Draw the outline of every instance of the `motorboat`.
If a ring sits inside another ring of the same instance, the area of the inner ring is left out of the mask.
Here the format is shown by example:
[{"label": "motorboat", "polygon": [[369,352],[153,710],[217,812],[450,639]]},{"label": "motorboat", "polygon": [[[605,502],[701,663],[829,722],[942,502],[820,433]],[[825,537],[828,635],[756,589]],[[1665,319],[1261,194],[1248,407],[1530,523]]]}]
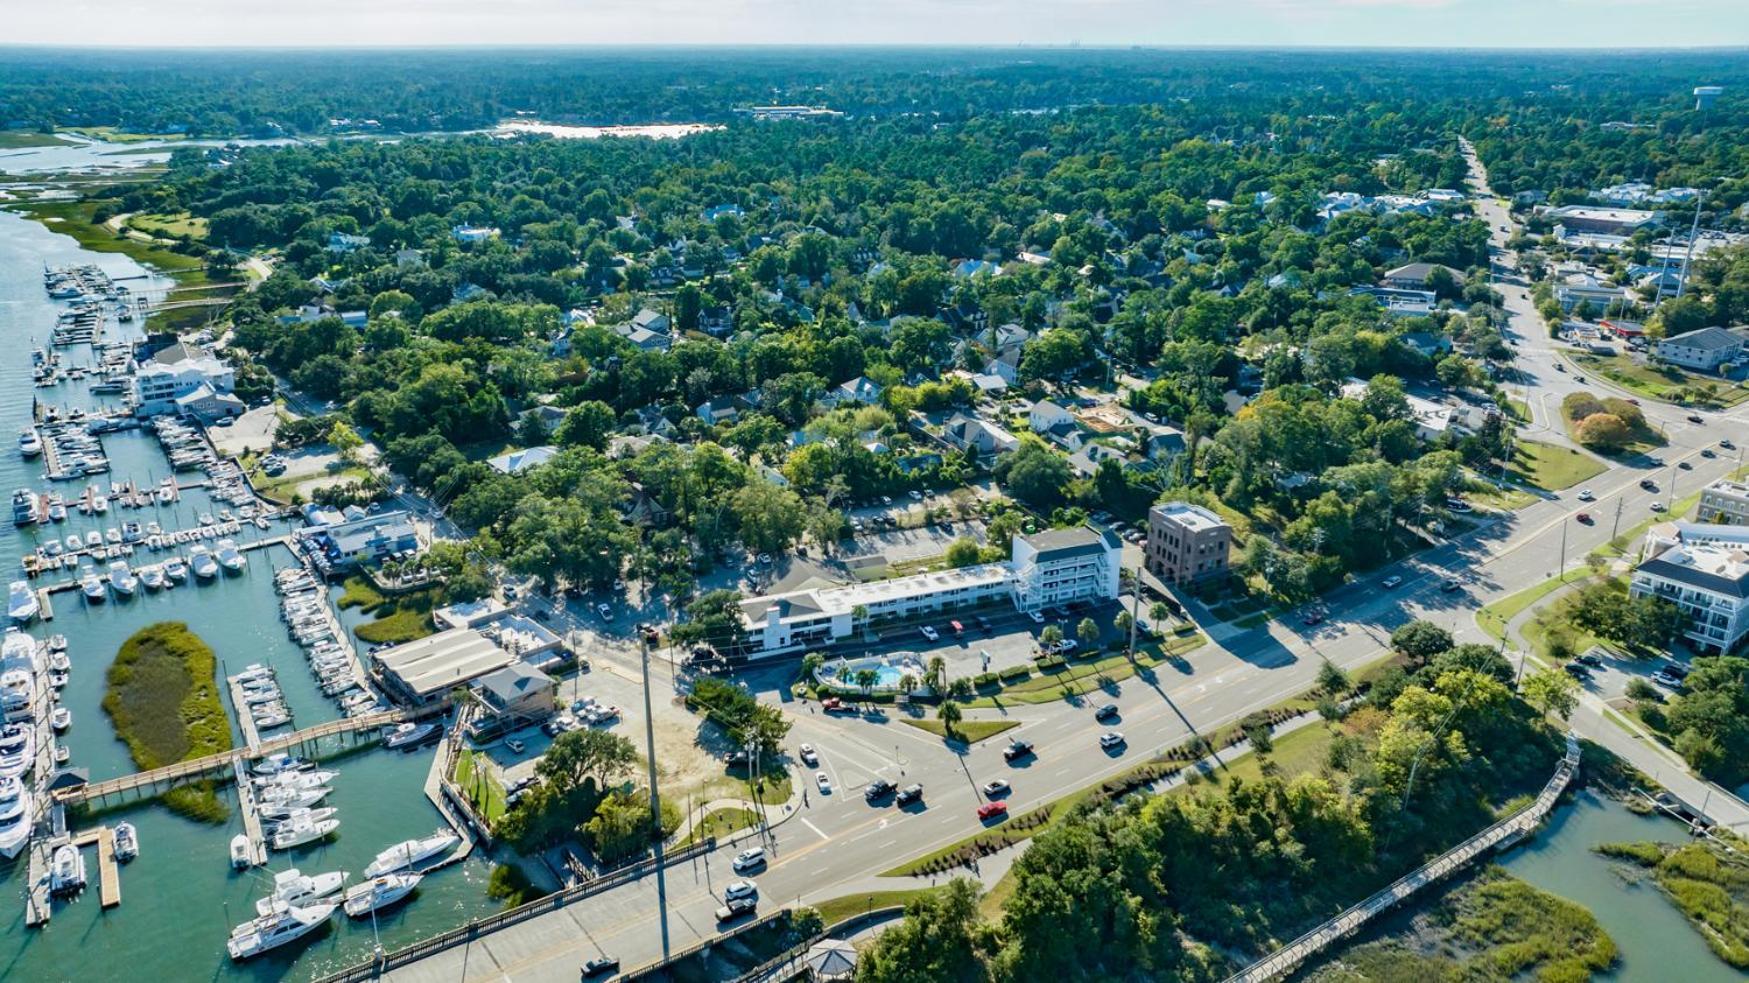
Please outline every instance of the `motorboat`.
[{"label": "motorboat", "polygon": [[96,603],[106,600],[107,592],[103,582],[94,571],[86,574],[81,582],[81,589],[87,601]]},{"label": "motorboat", "polygon": [[304,771],[255,778],[256,784],[265,791],[277,788],[300,790],[319,788],[328,784],[338,775],[334,771]]},{"label": "motorboat", "polygon": [[19,722],[0,727],[0,778],[20,778],[32,770],[35,762],[36,745],[34,728]]},{"label": "motorboat", "polygon": [[430,836],[404,841],[381,852],[366,869],[365,876],[371,878],[413,867],[422,862],[452,849],[461,842],[460,837],[448,830],[441,830]]},{"label": "motorboat", "polygon": [[163,575],[172,583],[181,583],[187,580],[188,574],[188,567],[186,563],[181,557],[173,556],[162,565]]},{"label": "motorboat", "polygon": [[130,597],[135,593],[139,583],[138,578],[133,574],[125,560],[115,560],[110,565],[109,583],[119,596]]},{"label": "motorboat", "polygon": [[34,428],[27,428],[20,432],[18,441],[20,453],[26,458],[33,458],[41,454],[43,450],[43,444],[39,432]]},{"label": "motorboat", "polygon": [[306,789],[277,789],[268,791],[279,793],[271,795],[265,791],[260,798],[259,810],[263,818],[272,819],[288,819],[296,810],[316,806],[332,792],[331,788],[324,786]]},{"label": "motorboat", "polygon": [[235,927],[227,943],[227,951],[234,961],[243,961],[299,939],[325,924],[339,905],[333,902],[319,902],[305,906],[278,905],[271,909],[269,913]]},{"label": "motorboat", "polygon": [[227,572],[235,573],[243,570],[246,565],[246,559],[238,549],[235,541],[229,538],[219,539],[215,545],[215,555],[218,562]]},{"label": "motorboat", "polygon": [[215,519],[211,513],[201,513],[198,518],[198,521],[201,526],[213,526]]},{"label": "motorboat", "polygon": [[164,571],[158,566],[143,567],[139,574],[140,581],[148,591],[156,591],[162,589],[166,583]]},{"label": "motorboat", "polygon": [[55,705],[50,718],[53,730],[58,733],[66,731],[71,726],[72,718],[70,709],[61,705]]},{"label": "motorboat", "polygon": [[270,915],[277,906],[303,906],[326,899],[342,891],[349,874],[343,870],[304,876],[296,867],[273,874],[273,889],[268,896],[257,900],[256,909],[260,916]]},{"label": "motorboat", "polygon": [[245,834],[239,833],[231,839],[229,847],[232,866],[238,869],[245,869],[251,866],[250,847],[249,837]]},{"label": "motorboat", "polygon": [[31,828],[32,792],[19,777],[2,777],[0,781],[0,854],[9,859],[16,857],[28,841]]},{"label": "motorboat", "polygon": [[28,717],[35,702],[36,690],[36,675],[31,669],[13,667],[0,671],[0,707],[8,717],[23,715]]},{"label": "motorboat", "polygon": [[293,821],[283,824],[276,828],[269,840],[269,846],[276,850],[289,850],[318,841],[334,833],[339,828],[339,820],[330,818],[317,821]]},{"label": "motorboat", "polygon": [[65,650],[51,650],[49,661],[49,666],[52,672],[68,673],[71,667],[70,658]]},{"label": "motorboat", "polygon": [[264,731],[289,724],[292,719],[288,710],[280,709],[275,711],[252,716],[258,730]]},{"label": "motorboat", "polygon": [[251,770],[257,776],[272,776],[290,772],[302,771],[311,768],[311,762],[282,752],[263,757],[252,765]]},{"label": "motorboat", "polygon": [[85,548],[90,549],[95,549],[103,545],[103,538],[102,533],[96,530],[91,530],[86,535],[84,542]]},{"label": "motorboat", "polygon": [[157,489],[156,495],[157,499],[160,504],[169,504],[174,500],[176,493],[176,489],[171,479],[166,478],[160,484]]},{"label": "motorboat", "polygon": [[14,494],[12,499],[13,519],[15,526],[26,526],[35,524],[38,520],[39,499],[36,493],[27,489],[18,489]]},{"label": "motorboat", "polygon": [[396,726],[383,739],[384,747],[390,749],[411,748],[416,747],[441,729],[439,724],[406,722]]},{"label": "motorboat", "polygon": [[55,849],[52,857],[51,874],[51,894],[68,895],[76,893],[83,889],[86,882],[86,868],[84,858],[79,848],[69,843],[65,843]]},{"label": "motorboat", "polygon": [[68,638],[63,634],[56,633],[48,638],[48,647],[51,652],[65,652],[69,646]]},{"label": "motorboat", "polygon": [[64,538],[64,545],[69,552],[76,552],[84,548],[83,540],[78,534],[70,534]]},{"label": "motorboat", "polygon": [[114,843],[114,856],[119,861],[126,862],[138,856],[139,844],[137,832],[132,823],[124,821],[117,824],[113,829]]},{"label": "motorboat", "polygon": [[9,616],[13,623],[26,624],[36,618],[40,611],[40,603],[36,592],[27,581],[20,580],[9,583]]},{"label": "motorboat", "polygon": [[190,548],[190,561],[194,574],[201,579],[211,579],[217,575],[219,567],[217,562],[205,545],[197,543]]},{"label": "motorboat", "polygon": [[67,519],[68,513],[66,507],[63,503],[56,502],[51,504],[48,509],[48,515],[51,521],[58,523],[63,522]]},{"label": "motorboat", "polygon": [[58,765],[63,765],[70,761],[71,755],[71,750],[67,745],[61,744],[56,744],[53,756],[54,762]]},{"label": "motorboat", "polygon": [[374,912],[395,904],[409,896],[423,879],[424,874],[407,871],[382,875],[349,889],[345,895],[343,907],[347,915],[356,918],[363,918]]}]

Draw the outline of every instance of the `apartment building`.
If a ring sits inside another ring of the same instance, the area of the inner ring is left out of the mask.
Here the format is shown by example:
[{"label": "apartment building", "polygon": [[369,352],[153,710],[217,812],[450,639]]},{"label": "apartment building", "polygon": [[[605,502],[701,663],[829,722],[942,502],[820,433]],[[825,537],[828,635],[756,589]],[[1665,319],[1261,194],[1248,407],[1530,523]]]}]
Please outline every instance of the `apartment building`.
[{"label": "apartment building", "polygon": [[1721,653],[1734,649],[1749,633],[1749,553],[1745,544],[1726,541],[1702,543],[1683,542],[1665,546],[1635,569],[1629,590],[1633,597],[1652,596],[1668,600],[1682,609],[1691,618],[1684,636],[1697,651]]},{"label": "apartment building", "polygon": [[1171,502],[1155,505],[1150,509],[1145,557],[1146,568],[1167,583],[1178,584],[1226,574],[1228,569],[1233,538],[1231,527],[1215,513],[1201,506],[1185,502]]},{"label": "apartment building", "polygon": [[1749,524],[1749,483],[1720,479],[1703,489],[1697,510],[1697,520],[1702,523],[1742,525]]}]

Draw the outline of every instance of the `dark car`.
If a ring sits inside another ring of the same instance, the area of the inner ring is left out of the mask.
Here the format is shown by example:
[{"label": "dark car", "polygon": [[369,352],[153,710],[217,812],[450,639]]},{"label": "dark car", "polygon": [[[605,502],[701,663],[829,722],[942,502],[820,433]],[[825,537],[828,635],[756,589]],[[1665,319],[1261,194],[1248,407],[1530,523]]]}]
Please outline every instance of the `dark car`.
[{"label": "dark car", "polygon": [[724,761],[727,766],[739,766],[748,764],[750,759],[748,753],[744,750],[737,749],[729,752],[724,755]]},{"label": "dark car", "polygon": [[1440,592],[1451,593],[1459,591],[1463,589],[1464,585],[1462,581],[1458,579],[1447,579],[1441,585]]},{"label": "dark car", "polygon": [[1031,742],[1016,739],[1004,748],[1003,755],[1006,760],[1011,762],[1034,754],[1034,748]]},{"label": "dark car", "polygon": [[611,957],[603,957],[592,959],[583,964],[582,971],[583,978],[588,979],[618,970],[620,966],[619,960]]},{"label": "dark car", "polygon": [[1568,674],[1576,678],[1583,678],[1589,675],[1590,669],[1586,666],[1575,662],[1564,665],[1563,668]]},{"label": "dark car", "polygon": [[923,797],[924,789],[921,784],[913,784],[897,792],[895,799],[897,805],[902,806],[921,801]]},{"label": "dark car", "polygon": [[988,633],[993,630],[993,625],[989,618],[982,615],[977,615],[973,619],[981,631]]},{"label": "dark car", "polygon": [[1595,668],[1603,666],[1603,661],[1600,657],[1590,654],[1585,654],[1577,657],[1574,661],[1585,666]]},{"label": "dark car", "polygon": [[1704,419],[1697,414],[1689,414],[1686,418],[1687,422],[1704,425]]},{"label": "dark car", "polygon": [[1323,622],[1325,616],[1321,611],[1313,610],[1305,613],[1302,617],[1302,622],[1309,626],[1314,626]]},{"label": "dark car", "polygon": [[755,912],[757,907],[757,898],[752,896],[743,896],[728,901],[716,910],[716,918],[718,922],[727,922],[745,915]]},{"label": "dark car", "polygon": [[1119,707],[1115,704],[1107,704],[1098,708],[1095,714],[1096,720],[1103,721],[1113,719],[1119,716]]},{"label": "dark car", "polygon": [[894,792],[896,786],[887,780],[876,778],[866,786],[864,791],[865,799],[871,802],[877,801]]},{"label": "dark car", "polygon": [[1657,491],[1657,485],[1653,480],[1649,479],[1643,479],[1639,482],[1639,486],[1644,490],[1653,491]]}]

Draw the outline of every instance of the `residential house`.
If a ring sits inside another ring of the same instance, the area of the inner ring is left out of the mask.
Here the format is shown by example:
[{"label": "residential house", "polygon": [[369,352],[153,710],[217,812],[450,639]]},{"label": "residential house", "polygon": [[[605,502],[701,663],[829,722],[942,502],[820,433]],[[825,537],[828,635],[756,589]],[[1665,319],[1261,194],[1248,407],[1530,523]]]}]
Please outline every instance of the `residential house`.
[{"label": "residential house", "polygon": [[992,456],[1010,452],[1018,448],[1019,439],[1003,428],[991,422],[962,414],[956,414],[944,424],[942,437],[949,445],[962,450],[971,449],[984,456]]},{"label": "residential house", "polygon": [[496,471],[508,475],[515,475],[547,462],[557,455],[558,449],[550,444],[511,451],[489,458],[486,463]]},{"label": "residential house", "polygon": [[1122,450],[1112,445],[1101,443],[1087,443],[1068,457],[1068,461],[1074,471],[1081,476],[1091,478],[1096,473],[1102,461],[1113,460],[1126,467],[1129,463],[1128,455]]},{"label": "residential house", "polygon": [[1046,399],[1035,402],[1028,412],[1028,426],[1035,433],[1046,436],[1060,431],[1060,427],[1072,432],[1078,429],[1075,416],[1067,409],[1053,401]]},{"label": "residential house", "polygon": [[1749,635],[1749,552],[1742,543],[1694,544],[1683,543],[1662,548],[1634,570],[1630,584],[1631,597],[1656,597],[1677,605],[1689,619],[1682,635],[1699,652],[1720,653],[1732,650]]},{"label": "residential house", "polygon": [[1582,304],[1587,304],[1601,314],[1611,305],[1628,299],[1626,290],[1616,286],[1593,273],[1585,272],[1568,273],[1554,288],[1554,297],[1564,313],[1570,313]]},{"label": "residential house", "polygon": [[500,229],[493,227],[458,225],[451,228],[452,238],[457,242],[464,245],[470,245],[484,242],[499,238],[501,234]]},{"label": "residential house", "polygon": [[864,376],[859,376],[833,388],[821,399],[827,406],[837,406],[849,403],[858,403],[870,405],[878,404],[883,390],[880,386]]},{"label": "residential house", "polygon": [[1430,276],[1437,270],[1444,270],[1460,288],[1465,282],[1467,276],[1461,271],[1442,264],[1423,262],[1413,262],[1387,271],[1380,281],[1383,286],[1404,290],[1421,290],[1426,288]]},{"label": "residential house", "polygon": [[996,356],[986,361],[983,370],[984,374],[995,375],[1011,386],[1019,385],[1021,380],[1019,367],[1023,351],[1019,345],[1001,349]]},{"label": "residential house", "polygon": [[367,236],[350,234],[338,232],[334,232],[329,235],[327,245],[327,251],[341,254],[350,253],[356,250],[368,247],[372,240]]},{"label": "residential house", "polygon": [[729,423],[738,419],[740,411],[736,400],[727,396],[719,396],[700,404],[695,410],[695,414],[707,424],[713,426],[723,423]]}]

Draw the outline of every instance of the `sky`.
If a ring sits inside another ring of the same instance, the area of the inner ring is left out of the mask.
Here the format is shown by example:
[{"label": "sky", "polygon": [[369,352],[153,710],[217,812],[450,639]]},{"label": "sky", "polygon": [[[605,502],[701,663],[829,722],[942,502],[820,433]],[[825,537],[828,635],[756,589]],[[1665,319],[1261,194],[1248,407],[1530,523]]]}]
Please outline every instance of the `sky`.
[{"label": "sky", "polygon": [[390,46],[754,44],[793,45],[1082,45],[1402,47],[1652,47],[1749,46],[1749,0],[286,0],[246,3],[229,0],[5,0],[1,42],[12,44],[127,46]]}]

